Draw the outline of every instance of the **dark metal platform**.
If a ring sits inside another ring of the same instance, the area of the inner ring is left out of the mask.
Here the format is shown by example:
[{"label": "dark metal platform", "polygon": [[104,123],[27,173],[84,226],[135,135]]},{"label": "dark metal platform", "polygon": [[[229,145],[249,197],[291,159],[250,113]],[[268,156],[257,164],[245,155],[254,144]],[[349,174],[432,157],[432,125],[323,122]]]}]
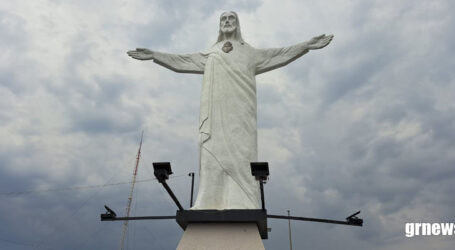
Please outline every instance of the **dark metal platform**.
[{"label": "dark metal platform", "polygon": [[[193,223],[256,223],[259,233],[262,239],[268,239],[267,218],[276,219],[281,219],[307,221],[356,226],[363,227],[363,219],[357,217],[359,211],[347,217],[345,221],[316,218],[290,216],[288,211],[288,216],[267,214],[267,210],[265,209],[263,185],[267,179],[269,174],[268,167],[268,163],[262,162],[251,163],[251,167],[252,175],[259,181],[260,185],[262,209],[238,209],[216,210],[184,210],[180,203],[166,182],[172,172],[169,162],[153,163],[154,167],[154,175],[167,191],[179,209],[176,213],[176,216],[150,216],[128,217],[117,217],[116,213],[106,205],[106,214],[101,214],[101,221],[138,220],[175,219],[182,229],[185,230],[189,224]],[[192,196],[190,205],[192,205]],[[194,174],[190,175],[194,178]]]},{"label": "dark metal platform", "polygon": [[260,209],[242,209],[236,210],[178,210],[176,214],[176,221],[184,231],[189,224],[194,223],[255,223],[258,227],[259,232],[262,239],[268,239],[267,220],[267,211]]}]

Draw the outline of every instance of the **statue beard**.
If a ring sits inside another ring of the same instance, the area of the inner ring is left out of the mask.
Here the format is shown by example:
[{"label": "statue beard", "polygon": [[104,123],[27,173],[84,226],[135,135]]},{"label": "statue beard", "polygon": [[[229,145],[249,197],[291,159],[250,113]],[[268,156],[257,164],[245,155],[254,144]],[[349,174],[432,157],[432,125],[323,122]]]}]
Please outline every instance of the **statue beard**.
[{"label": "statue beard", "polygon": [[234,36],[235,38],[235,33],[237,28],[234,26],[231,26],[227,27],[223,27],[221,28],[221,32],[226,36]]}]

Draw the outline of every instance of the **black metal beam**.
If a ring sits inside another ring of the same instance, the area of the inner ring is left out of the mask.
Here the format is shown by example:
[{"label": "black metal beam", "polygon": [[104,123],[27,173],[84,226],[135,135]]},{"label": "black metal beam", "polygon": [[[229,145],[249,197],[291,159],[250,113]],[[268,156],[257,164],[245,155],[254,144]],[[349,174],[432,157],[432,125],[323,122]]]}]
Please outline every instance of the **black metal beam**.
[{"label": "black metal beam", "polygon": [[280,219],[286,219],[295,220],[308,221],[317,222],[334,224],[338,224],[354,226],[362,226],[363,222],[364,221],[360,221],[356,223],[355,222],[345,221],[332,220],[315,218],[301,217],[290,216],[274,215],[269,215],[271,214],[267,215],[267,218]]},{"label": "black metal beam", "polygon": [[259,180],[260,185],[261,199],[261,204],[262,210],[265,210],[265,201],[264,192],[264,188],[263,186],[264,182],[263,180]]},{"label": "black metal beam", "polygon": [[190,172],[192,173],[189,173],[189,177],[190,175],[192,179],[191,188],[190,204],[190,209],[193,205],[193,199],[194,183],[194,172]]},{"label": "black metal beam", "polygon": [[176,204],[180,211],[183,211],[184,209],[181,205],[180,203],[170,188],[164,180],[163,182],[160,183],[164,186],[164,187],[173,200]]},{"label": "black metal beam", "polygon": [[101,220],[102,221],[110,221],[129,220],[145,220],[162,219],[176,219],[176,216],[148,216],[130,217],[103,217],[102,215]]}]

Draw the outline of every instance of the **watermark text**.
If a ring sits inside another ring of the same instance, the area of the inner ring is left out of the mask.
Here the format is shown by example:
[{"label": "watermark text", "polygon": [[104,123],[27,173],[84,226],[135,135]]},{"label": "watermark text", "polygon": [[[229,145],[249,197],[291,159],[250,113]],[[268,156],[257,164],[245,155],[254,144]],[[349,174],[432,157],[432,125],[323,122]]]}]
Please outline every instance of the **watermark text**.
[{"label": "watermark text", "polygon": [[405,226],[405,233],[406,237],[423,236],[437,236],[441,235],[446,236],[450,236],[455,235],[455,223],[406,223]]}]

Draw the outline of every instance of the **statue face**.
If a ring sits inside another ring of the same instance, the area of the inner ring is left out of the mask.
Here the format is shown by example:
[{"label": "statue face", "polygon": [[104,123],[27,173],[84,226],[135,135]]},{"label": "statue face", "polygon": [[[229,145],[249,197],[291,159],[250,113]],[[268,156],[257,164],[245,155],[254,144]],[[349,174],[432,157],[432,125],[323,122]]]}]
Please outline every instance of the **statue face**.
[{"label": "statue face", "polygon": [[227,34],[233,33],[236,29],[238,24],[237,23],[237,19],[234,13],[230,12],[226,12],[222,14],[220,18],[220,30],[224,33],[229,33]]}]

